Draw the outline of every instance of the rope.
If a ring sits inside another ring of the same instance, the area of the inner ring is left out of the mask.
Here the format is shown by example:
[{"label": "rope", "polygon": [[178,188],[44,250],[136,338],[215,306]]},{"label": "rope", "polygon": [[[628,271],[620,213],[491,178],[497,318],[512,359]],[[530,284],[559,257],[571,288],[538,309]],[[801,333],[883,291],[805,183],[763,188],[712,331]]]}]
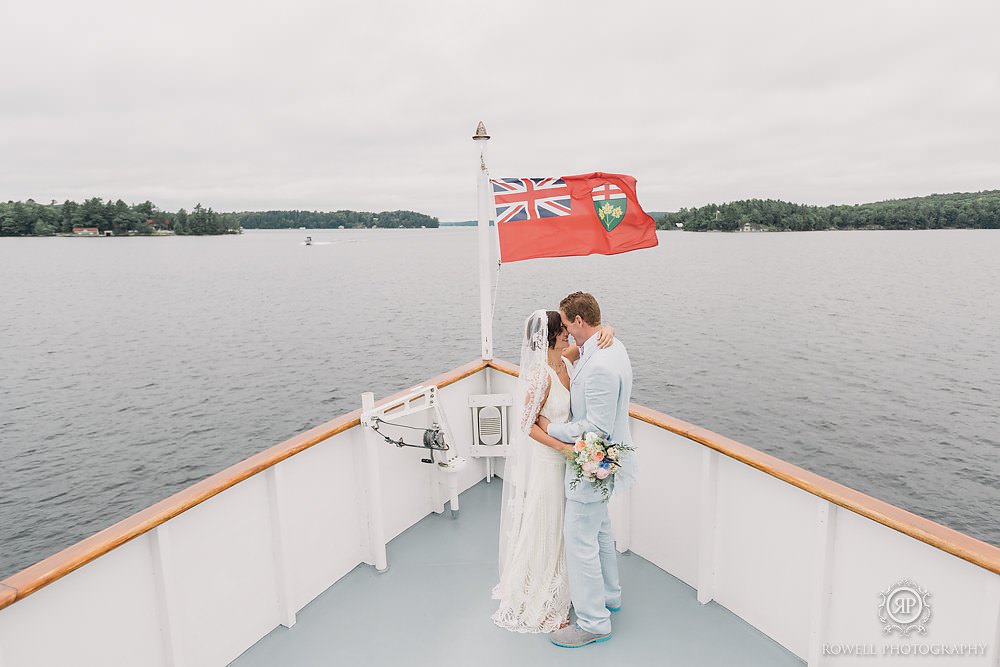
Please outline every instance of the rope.
[{"label": "rope", "polygon": [[491,308],[491,322],[495,322],[495,309],[499,290],[502,262],[498,261],[497,264],[497,270],[495,287],[493,291],[493,296]]},{"label": "rope", "polygon": [[[372,429],[384,439],[387,443],[392,444],[398,447],[407,447],[428,449],[434,451],[448,451],[451,447],[441,439],[440,442],[433,441],[428,444],[427,437],[427,433],[440,434],[440,429],[436,428],[432,429],[428,429],[401,424],[394,424],[375,417],[371,426]],[[420,431],[424,431],[424,443],[416,445],[405,442],[402,437],[395,440],[378,429],[380,424]]]}]

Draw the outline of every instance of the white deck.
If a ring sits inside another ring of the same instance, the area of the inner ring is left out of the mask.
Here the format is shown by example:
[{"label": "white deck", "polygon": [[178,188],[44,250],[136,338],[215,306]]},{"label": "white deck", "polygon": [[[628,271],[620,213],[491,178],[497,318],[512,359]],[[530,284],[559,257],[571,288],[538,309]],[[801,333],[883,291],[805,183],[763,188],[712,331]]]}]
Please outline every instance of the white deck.
[{"label": "white deck", "polygon": [[481,482],[462,494],[459,520],[451,520],[448,513],[428,516],[388,543],[390,571],[379,575],[370,565],[360,565],[299,612],[293,628],[276,628],[231,664],[237,667],[273,666],[298,667],[338,664],[371,665],[434,664],[516,665],[605,664],[729,666],[760,666],[804,665],[802,660],[716,602],[700,605],[694,589],[634,553],[620,556],[624,609],[614,616],[613,641],[576,650],[556,648],[544,636],[518,634],[499,629],[489,619],[496,606],[489,593],[496,580],[500,480],[491,483]]}]

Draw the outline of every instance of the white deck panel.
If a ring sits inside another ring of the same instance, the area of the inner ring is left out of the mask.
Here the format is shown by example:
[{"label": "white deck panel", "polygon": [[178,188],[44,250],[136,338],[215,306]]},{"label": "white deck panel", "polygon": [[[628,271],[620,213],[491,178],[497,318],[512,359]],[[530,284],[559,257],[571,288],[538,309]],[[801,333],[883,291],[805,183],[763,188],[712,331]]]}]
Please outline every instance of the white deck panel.
[{"label": "white deck panel", "polygon": [[612,641],[575,650],[557,648],[543,635],[516,634],[500,629],[489,620],[496,603],[490,599],[490,588],[495,584],[501,481],[490,484],[482,482],[461,495],[461,517],[430,515],[391,541],[388,548],[390,570],[380,575],[367,565],[360,565],[299,612],[295,627],[275,629],[231,664],[237,667],[273,666],[298,667],[340,664],[391,665],[408,664],[467,665],[545,665],[633,664],[770,667],[805,664],[786,649],[716,603],[699,604],[694,589],[637,555],[620,555],[624,609],[615,615]]}]

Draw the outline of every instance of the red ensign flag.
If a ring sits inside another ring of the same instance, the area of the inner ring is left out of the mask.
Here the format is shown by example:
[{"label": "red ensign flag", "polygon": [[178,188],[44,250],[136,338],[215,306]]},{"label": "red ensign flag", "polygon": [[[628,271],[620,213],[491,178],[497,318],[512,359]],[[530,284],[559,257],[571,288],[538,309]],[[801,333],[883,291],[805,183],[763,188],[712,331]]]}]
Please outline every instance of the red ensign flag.
[{"label": "red ensign flag", "polygon": [[655,222],[639,205],[635,190],[636,178],[621,174],[592,173],[581,175],[546,178],[510,178],[492,179],[501,262],[510,262],[534,258],[604,254],[608,255],[657,246]]}]

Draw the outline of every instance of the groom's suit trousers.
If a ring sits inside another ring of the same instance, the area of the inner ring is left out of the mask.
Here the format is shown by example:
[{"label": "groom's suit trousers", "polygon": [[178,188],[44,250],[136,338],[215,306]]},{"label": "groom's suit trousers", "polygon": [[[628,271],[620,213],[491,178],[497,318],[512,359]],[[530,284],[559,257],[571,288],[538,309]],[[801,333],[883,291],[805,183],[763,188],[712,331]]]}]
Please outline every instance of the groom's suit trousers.
[{"label": "groom's suit trousers", "polygon": [[621,591],[617,559],[609,514],[609,502],[603,501],[585,503],[567,499],[565,513],[565,549],[571,596],[578,624],[583,630],[596,634],[611,633],[610,613],[605,604],[619,604],[621,597]]}]

